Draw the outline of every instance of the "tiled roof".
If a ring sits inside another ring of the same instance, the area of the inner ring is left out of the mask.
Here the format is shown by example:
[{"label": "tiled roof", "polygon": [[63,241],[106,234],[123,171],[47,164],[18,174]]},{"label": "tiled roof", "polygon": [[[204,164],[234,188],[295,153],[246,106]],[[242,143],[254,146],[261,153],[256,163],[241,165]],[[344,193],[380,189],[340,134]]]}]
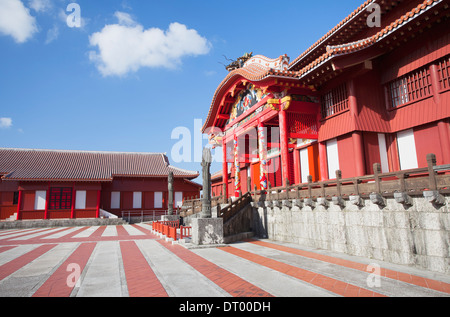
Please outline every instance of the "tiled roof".
[{"label": "tiled roof", "polygon": [[35,180],[88,181],[110,181],[114,176],[135,177],[167,177],[170,171],[174,172],[174,177],[190,179],[196,178],[200,173],[197,172],[185,170],[170,166],[167,156],[161,153],[136,153],[114,152],[74,151],[52,150],[15,149],[0,148],[0,174],[4,180],[27,180],[31,181]]},{"label": "tiled roof", "polygon": [[332,29],[323,36],[311,46],[304,52],[290,63],[289,68],[290,69],[293,67],[301,60],[312,51],[318,47],[322,44],[331,36],[344,26],[351,20],[364,10],[371,4],[377,1],[375,0],[367,0],[343,20]]},{"label": "tiled roof", "polygon": [[[338,55],[348,54],[359,51],[373,45],[413,19],[427,11],[436,5],[443,2],[443,0],[425,0],[393,22],[372,36],[354,42],[331,46],[327,46],[325,53],[298,71],[296,75],[300,78],[316,67],[327,61],[334,56],[340,56]],[[352,17],[364,7],[365,7],[373,1],[368,1],[357,9],[348,17],[325,36],[328,37],[328,34],[337,28],[345,21]],[[307,51],[298,57],[295,61],[298,61]],[[318,45],[324,40],[320,40],[314,45]],[[293,61],[290,66],[294,65]]]}]

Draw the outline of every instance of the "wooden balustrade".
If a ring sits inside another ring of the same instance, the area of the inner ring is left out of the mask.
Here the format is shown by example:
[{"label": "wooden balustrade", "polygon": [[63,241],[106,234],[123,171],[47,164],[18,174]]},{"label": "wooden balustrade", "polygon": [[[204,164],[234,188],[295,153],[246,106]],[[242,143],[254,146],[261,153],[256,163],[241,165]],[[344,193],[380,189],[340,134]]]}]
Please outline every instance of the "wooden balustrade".
[{"label": "wooden balustrade", "polygon": [[[256,202],[306,199],[311,201],[318,198],[324,201],[336,199],[338,201],[355,197],[362,199],[376,196],[381,200],[385,198],[391,198],[399,194],[411,196],[423,196],[424,191],[436,191],[442,194],[450,194],[450,165],[436,165],[436,158],[434,154],[427,154],[427,167],[385,173],[381,173],[381,166],[378,162],[373,165],[373,174],[364,176],[343,179],[340,170],[336,171],[336,178],[325,181],[312,182],[312,177],[308,175],[308,182],[295,185],[288,185],[273,188],[269,186],[268,190],[264,191],[255,190],[247,193],[234,202],[228,200],[229,206],[218,212],[218,216],[224,218],[224,224],[240,208],[251,201]],[[200,212],[202,208],[201,199],[186,201],[183,205],[184,210],[180,215],[184,217]],[[216,206],[225,201],[223,196],[217,196],[212,202],[212,206]]]}]

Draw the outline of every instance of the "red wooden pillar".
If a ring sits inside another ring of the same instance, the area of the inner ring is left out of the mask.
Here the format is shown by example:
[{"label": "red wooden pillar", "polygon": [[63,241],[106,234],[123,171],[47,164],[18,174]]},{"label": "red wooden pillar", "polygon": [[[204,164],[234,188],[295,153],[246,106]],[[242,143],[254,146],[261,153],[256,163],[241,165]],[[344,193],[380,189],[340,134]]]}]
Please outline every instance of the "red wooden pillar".
[{"label": "red wooden pillar", "polygon": [[286,180],[292,181],[294,180],[289,180],[289,174],[290,166],[289,162],[288,143],[288,132],[286,112],[283,108],[279,112],[279,117],[280,139],[280,150],[281,154],[282,176],[282,185],[285,186],[286,184]]},{"label": "red wooden pillar", "polygon": [[223,184],[222,186],[223,188],[223,194],[228,200],[228,170],[227,155],[227,151],[226,140],[225,135],[222,140],[223,158],[223,169],[222,167],[223,173],[223,177],[222,177],[224,186]]},{"label": "red wooden pillar", "polygon": [[438,125],[439,136],[440,138],[440,143],[442,150],[443,155],[442,160],[443,160],[443,164],[450,164],[450,130],[449,123],[443,120],[440,120],[437,125]]},{"label": "red wooden pillar", "polygon": [[100,218],[100,208],[101,194],[101,190],[98,190],[97,193],[97,199],[96,214],[96,218]]},{"label": "red wooden pillar", "polygon": [[432,64],[431,66],[430,64],[430,76],[432,87],[434,98],[434,100],[436,104],[440,103],[440,97],[439,93],[440,89],[441,89],[439,80],[438,67],[436,64]]},{"label": "red wooden pillar", "polygon": [[46,194],[46,199],[45,206],[44,219],[49,219],[49,209],[50,193],[50,186],[48,186]]},{"label": "red wooden pillar", "polygon": [[327,156],[326,143],[324,142],[319,142],[319,161],[320,175],[321,181],[324,181],[328,179],[328,163]]},{"label": "red wooden pillar", "polygon": [[364,176],[365,174],[364,154],[363,147],[363,143],[362,132],[358,131],[356,131],[352,133],[352,137],[354,153],[355,161],[355,169],[356,175],[354,176]]},{"label": "red wooden pillar", "polygon": [[[295,184],[299,184],[301,183],[300,168],[300,159],[299,154],[300,156],[300,150],[295,149],[293,154],[293,158],[294,162],[293,161],[294,175],[294,182]],[[311,164],[313,163],[312,161]]]},{"label": "red wooden pillar", "polygon": [[75,208],[76,194],[75,187],[73,187],[72,195],[71,208],[71,219],[74,219],[75,217]]},{"label": "red wooden pillar", "polygon": [[21,190],[19,190],[18,204],[17,209],[16,220],[21,220],[22,215],[21,214],[21,208],[23,196],[23,191]]},{"label": "red wooden pillar", "polygon": [[[356,176],[364,176],[365,174],[364,153],[363,146],[362,133],[358,131],[354,131],[352,134],[352,138],[353,146],[355,161],[355,168]],[[355,88],[353,79],[348,82],[347,89],[348,87],[348,94],[349,108],[353,127],[355,127],[355,121],[358,114],[358,108]]]}]

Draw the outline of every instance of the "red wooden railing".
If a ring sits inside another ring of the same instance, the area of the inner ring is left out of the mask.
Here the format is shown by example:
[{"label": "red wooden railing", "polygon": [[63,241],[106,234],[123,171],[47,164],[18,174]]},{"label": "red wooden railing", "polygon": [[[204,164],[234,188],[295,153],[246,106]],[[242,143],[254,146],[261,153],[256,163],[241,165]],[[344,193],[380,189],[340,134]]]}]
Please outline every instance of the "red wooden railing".
[{"label": "red wooden railing", "polygon": [[178,240],[177,231],[178,228],[180,231],[180,239],[186,238],[191,236],[191,227],[181,226],[180,225],[178,220],[176,221],[154,221],[152,224],[152,230],[153,230],[166,236],[166,237],[171,238],[174,240]]},{"label": "red wooden railing", "polygon": [[181,226],[180,229],[180,239],[184,239],[186,237],[190,237],[192,233],[191,234],[191,229],[193,228],[189,227]]}]

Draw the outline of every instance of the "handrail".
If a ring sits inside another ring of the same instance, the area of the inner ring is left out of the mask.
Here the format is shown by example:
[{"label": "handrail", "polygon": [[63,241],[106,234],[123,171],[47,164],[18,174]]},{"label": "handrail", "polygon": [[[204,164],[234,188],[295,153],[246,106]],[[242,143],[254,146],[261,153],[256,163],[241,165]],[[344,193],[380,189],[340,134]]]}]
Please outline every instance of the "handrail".
[{"label": "handrail", "polygon": [[446,165],[436,166],[431,163],[428,167],[424,168],[411,169],[385,173],[380,173],[381,168],[379,163],[374,163],[374,174],[351,178],[342,179],[340,170],[336,171],[336,178],[331,180],[315,182],[311,182],[311,177],[309,177],[309,182],[296,185],[290,185],[271,188],[264,192],[260,191],[252,191],[253,198],[260,198],[264,195],[265,199],[274,200],[342,196],[359,195],[366,196],[374,192],[389,196],[393,196],[395,192],[406,192],[419,195],[425,190],[439,190],[450,193],[450,165]]},{"label": "handrail", "polygon": [[223,218],[223,222],[224,224],[235,215],[244,207],[249,204],[252,200],[252,197],[250,192],[248,192],[241,197],[240,197],[229,205],[223,209],[218,210],[218,217],[219,217]]},{"label": "handrail", "polygon": [[[230,202],[228,206],[221,210],[219,205],[218,217],[225,215],[224,222],[234,215],[230,210],[234,208],[246,195],[250,195],[254,201],[299,199],[323,197],[323,198],[356,196],[367,197],[374,193],[381,195],[383,197],[395,196],[395,193],[400,192],[410,195],[422,195],[425,190],[437,191],[450,194],[450,164],[444,165],[436,165],[436,156],[433,154],[427,154],[427,167],[397,171],[385,173],[381,173],[381,166],[378,162],[373,165],[373,174],[350,178],[342,178],[340,169],[336,171],[336,178],[324,181],[312,182],[312,177],[308,175],[308,182],[299,184],[281,186],[272,188],[269,182],[269,188],[263,191],[259,190],[250,191],[234,202]],[[194,200],[186,201],[187,205],[183,205],[184,211],[179,214],[183,217],[188,216],[202,211],[202,203],[201,199]]]},{"label": "handrail", "polygon": [[127,211],[122,211],[121,214],[121,218],[124,219],[128,219],[128,223],[130,221],[131,217],[139,217],[141,218],[141,222],[147,217],[151,217],[153,221],[158,217],[163,215],[167,215],[169,211],[165,210],[131,210]]}]

